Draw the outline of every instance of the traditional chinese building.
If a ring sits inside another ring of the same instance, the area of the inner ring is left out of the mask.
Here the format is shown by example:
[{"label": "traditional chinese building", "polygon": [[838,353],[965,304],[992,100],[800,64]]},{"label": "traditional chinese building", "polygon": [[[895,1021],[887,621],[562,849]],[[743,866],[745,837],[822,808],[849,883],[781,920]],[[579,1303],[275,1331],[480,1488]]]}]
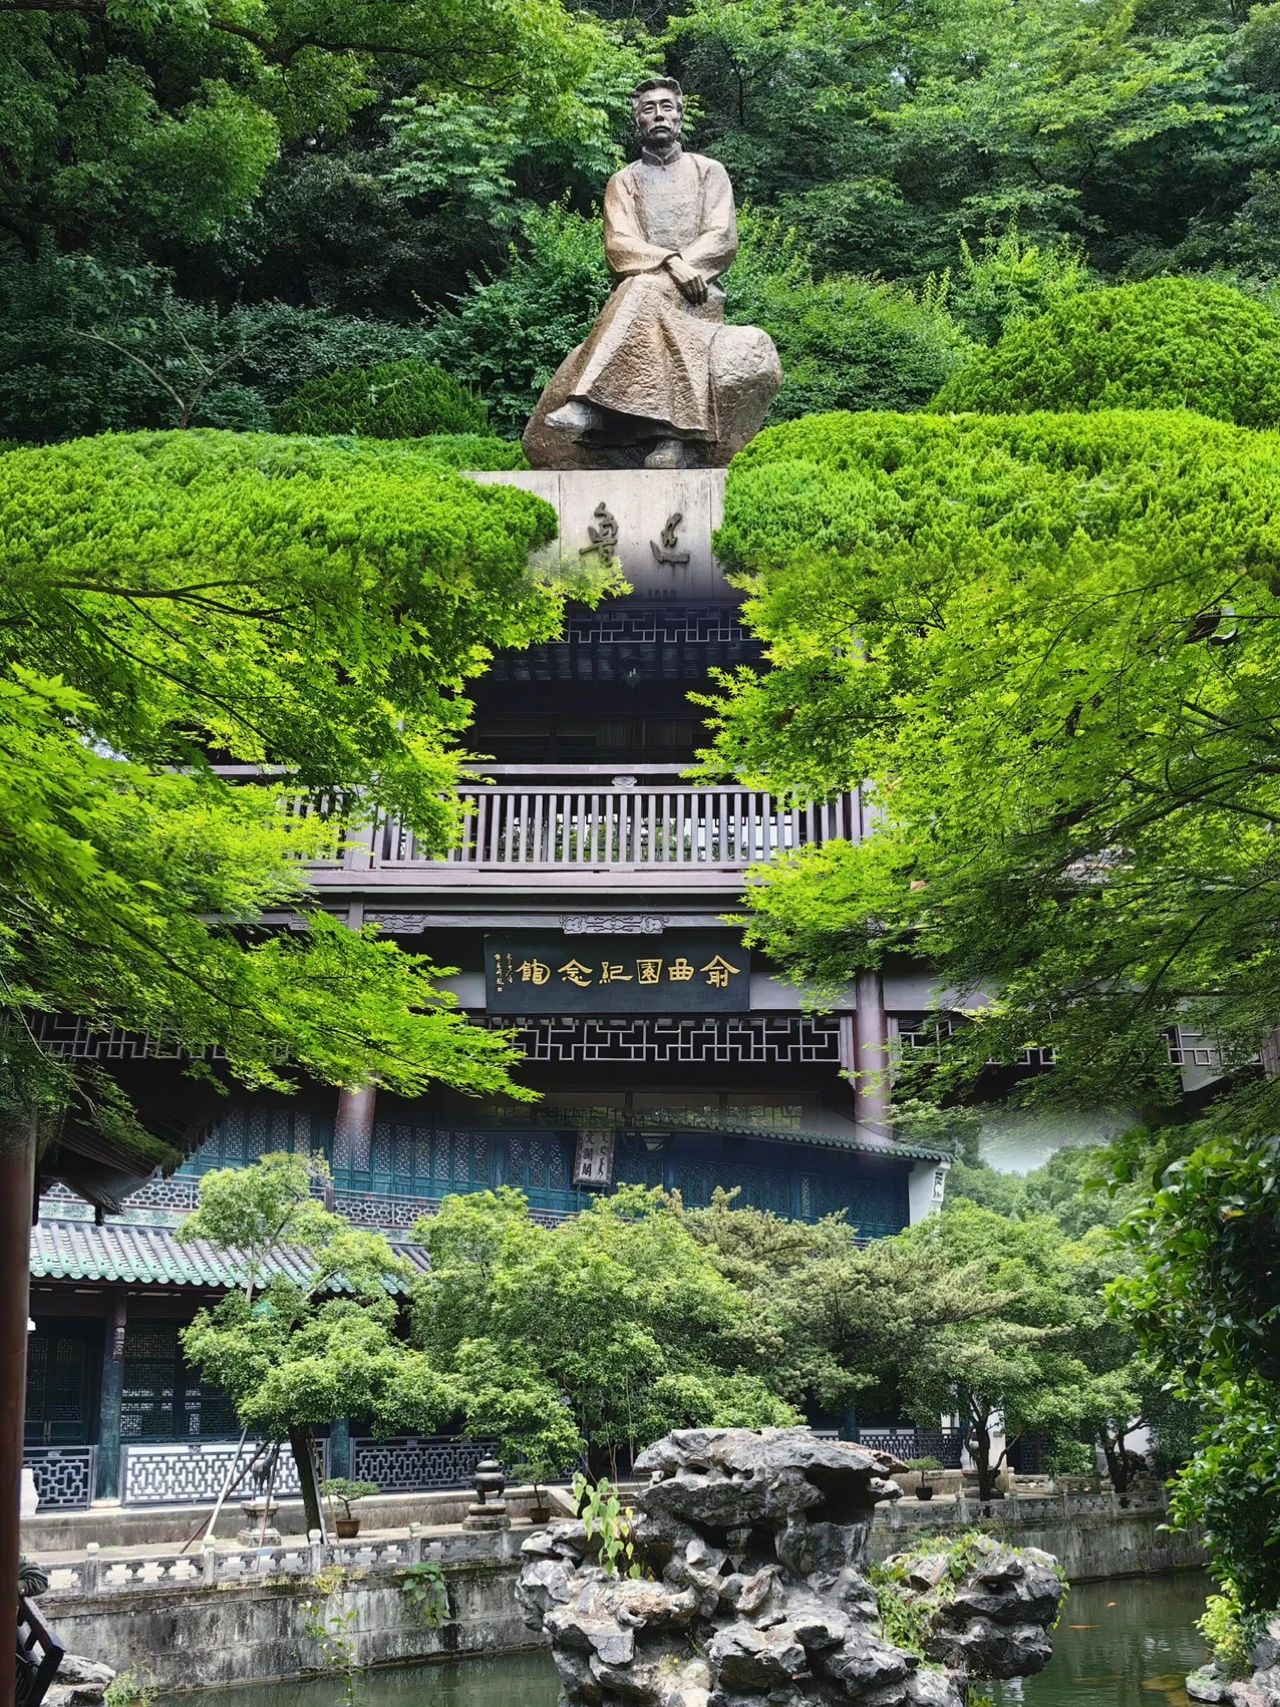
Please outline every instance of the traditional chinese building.
[{"label": "traditional chinese building", "polygon": [[[767,795],[737,787],[696,788],[682,778],[703,738],[689,694],[710,687],[711,672],[759,657],[709,546],[723,492],[723,474],[650,472],[485,476],[522,482],[558,507],[563,551],[619,561],[634,589],[628,597],[574,614],[561,641],[499,658],[476,690],[476,773],[460,847],[443,861],[421,857],[412,833],[393,820],[376,823],[356,846],[313,872],[323,905],[353,925],[370,922],[459,973],[452,986],[477,1021],[516,1028],[540,1104],[486,1103],[444,1093],[411,1102],[377,1093],[235,1096],[201,1150],[173,1178],[146,1183],[101,1225],[71,1197],[46,1197],[34,1241],[28,1444],[46,1502],[83,1503],[90,1493],[138,1502],[206,1497],[219,1480],[233,1420],[223,1397],[202,1387],[182,1362],[177,1331],[201,1303],[236,1281],[216,1252],[177,1244],[172,1231],[207,1169],[250,1162],[270,1149],[321,1150],[330,1161],[339,1209],[397,1240],[445,1194],[513,1185],[544,1215],[563,1216],[625,1181],[669,1187],[697,1206],[723,1186],[748,1204],[809,1220],[840,1209],[867,1239],[891,1233],[926,1214],[942,1197],[946,1152],[897,1142],[887,1123],[883,1088],[848,1074],[884,1066],[885,1051],[927,1005],[925,974],[915,967],[861,979],[835,1012],[814,1016],[728,923],[749,867],[806,844],[865,833],[858,797],[786,810]],[[445,1444],[351,1442],[340,1427],[330,1444],[332,1464],[392,1487],[457,1478],[464,1461]],[[128,1061],[185,1094],[178,1070],[145,1039],[53,1035],[63,1050]]]}]

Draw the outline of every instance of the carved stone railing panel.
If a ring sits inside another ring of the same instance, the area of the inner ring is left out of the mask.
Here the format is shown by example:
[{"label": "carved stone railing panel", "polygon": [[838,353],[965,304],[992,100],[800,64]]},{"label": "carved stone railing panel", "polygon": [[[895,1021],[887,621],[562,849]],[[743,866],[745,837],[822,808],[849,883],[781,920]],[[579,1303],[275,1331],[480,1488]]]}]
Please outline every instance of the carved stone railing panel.
[{"label": "carved stone railing panel", "polygon": [[[122,1446],[121,1498],[124,1505],[206,1503],[216,1500],[237,1454],[237,1442],[126,1443]],[[275,1496],[296,1496],[300,1491],[296,1465],[287,1449],[282,1449],[278,1459],[274,1488]],[[327,1474],[328,1441],[317,1443],[320,1474]],[[237,1501],[247,1498],[254,1490],[246,1480],[230,1498]],[[242,1468],[257,1449],[255,1443],[247,1443],[240,1458]]]},{"label": "carved stone railing panel", "polygon": [[351,1443],[353,1479],[376,1482],[383,1493],[419,1492],[434,1489],[456,1489],[470,1486],[476,1465],[493,1451],[493,1443],[447,1437],[401,1437],[381,1441],[370,1438],[354,1438]]},{"label": "carved stone railing panel", "polygon": [[33,1472],[40,1509],[84,1509],[91,1504],[95,1494],[97,1446],[24,1448],[23,1464]]}]

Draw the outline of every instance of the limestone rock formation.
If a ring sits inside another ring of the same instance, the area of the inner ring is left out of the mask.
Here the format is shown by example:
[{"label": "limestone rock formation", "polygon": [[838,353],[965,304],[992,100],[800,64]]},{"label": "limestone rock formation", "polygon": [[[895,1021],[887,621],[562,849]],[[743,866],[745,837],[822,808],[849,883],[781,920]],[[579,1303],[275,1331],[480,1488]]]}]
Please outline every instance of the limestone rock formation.
[{"label": "limestone rock formation", "polygon": [[641,1577],[611,1576],[601,1562],[600,1539],[579,1521],[557,1525],[526,1540],[517,1596],[527,1623],[547,1632],[569,1707],[963,1707],[969,1676],[1009,1677],[1038,1671],[1049,1656],[1048,1630],[1066,1591],[1047,1554],[1015,1552],[983,1539],[967,1544],[965,1573],[958,1583],[927,1560],[903,1565],[905,1593],[927,1638],[923,1652],[908,1652],[887,1640],[879,1624],[876,1593],[862,1567],[874,1505],[898,1494],[890,1458],[801,1430],[701,1429],[669,1434],[636,1459],[636,1473],[653,1477],[638,1495],[631,1536]]},{"label": "limestone rock formation", "polygon": [[1235,1680],[1214,1661],[1186,1679],[1186,1691],[1192,1701],[1210,1703],[1221,1703],[1228,1707],[1280,1707],[1280,1615],[1267,1620],[1263,1633],[1250,1650],[1250,1661],[1254,1668],[1251,1677]]}]

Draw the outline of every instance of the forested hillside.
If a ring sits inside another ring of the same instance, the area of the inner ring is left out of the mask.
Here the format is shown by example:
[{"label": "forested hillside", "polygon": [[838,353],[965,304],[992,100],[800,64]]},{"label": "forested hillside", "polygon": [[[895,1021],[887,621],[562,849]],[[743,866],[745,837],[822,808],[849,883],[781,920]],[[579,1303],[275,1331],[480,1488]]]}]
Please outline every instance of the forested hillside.
[{"label": "forested hillside", "polygon": [[593,213],[606,178],[629,148],[628,89],[646,71],[666,67],[690,92],[688,141],[728,165],[747,213],[743,253],[731,278],[731,316],[766,326],[778,343],[789,375],[774,418],[830,407],[919,407],[1011,317],[1095,284],[1186,271],[1215,273],[1267,297],[1280,257],[1280,4],[1235,8],[1223,0],[1033,0],[1017,8],[982,0],[676,0],[598,0],[594,6],[535,0],[3,0],[0,12],[0,437],[26,442],[115,428],[190,425],[269,429],[303,382],[352,365],[425,354],[486,401],[492,426],[513,433],[549,371],[579,336],[607,288]]}]

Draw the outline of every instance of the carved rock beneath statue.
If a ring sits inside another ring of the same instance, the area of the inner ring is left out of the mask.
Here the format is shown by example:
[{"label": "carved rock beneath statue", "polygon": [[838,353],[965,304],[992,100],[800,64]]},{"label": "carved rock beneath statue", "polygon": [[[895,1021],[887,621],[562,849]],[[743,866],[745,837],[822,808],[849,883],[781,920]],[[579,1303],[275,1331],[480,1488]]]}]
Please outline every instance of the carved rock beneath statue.
[{"label": "carved rock beneath statue", "polygon": [[1065,1590],[1048,1555],[983,1545],[953,1595],[922,1583],[919,1591],[931,1658],[941,1659],[947,1670],[921,1669],[921,1657],[887,1642],[878,1622],[876,1594],[861,1568],[874,1505],[899,1492],[888,1476],[896,1460],[803,1430],[676,1430],[637,1458],[635,1469],[654,1478],[636,1497],[633,1548],[653,1580],[618,1580],[598,1565],[599,1534],[589,1537],[582,1522],[562,1523],[527,1539],[516,1595],[528,1625],[547,1632],[568,1707],[851,1707],[962,1707],[971,1675],[1010,1677],[1039,1670],[1049,1650],[1045,1628],[1056,1618]]},{"label": "carved rock beneath statue", "polygon": [[[723,325],[716,332],[711,345],[711,378],[717,400],[719,437],[712,443],[688,446],[696,466],[723,467],[758,432],[782,383],[782,371],[776,348],[766,332],[750,326]],[[548,383],[525,429],[522,443],[530,464],[534,469],[578,470],[639,467],[644,465],[646,446],[607,447],[583,444],[547,425],[547,417],[567,403],[583,366],[587,347],[584,343],[569,355]]]}]

